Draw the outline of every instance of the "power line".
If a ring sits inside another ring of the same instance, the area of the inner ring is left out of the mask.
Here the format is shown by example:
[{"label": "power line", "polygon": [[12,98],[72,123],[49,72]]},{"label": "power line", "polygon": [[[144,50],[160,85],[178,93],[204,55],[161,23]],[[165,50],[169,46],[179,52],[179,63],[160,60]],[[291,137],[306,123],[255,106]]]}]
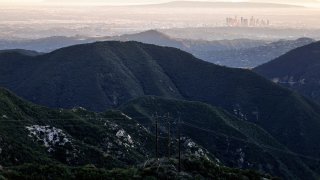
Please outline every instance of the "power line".
[{"label": "power line", "polygon": [[179,112],[178,123],[178,150],[179,152],[178,157],[179,159],[178,162],[179,160],[178,165],[178,171],[180,174],[181,170],[181,123],[180,114]]},{"label": "power line", "polygon": [[158,116],[156,112],[155,122],[155,126],[156,130],[155,129],[156,133],[155,131],[156,135],[156,157],[158,160]]},{"label": "power line", "polygon": [[[89,121],[76,120],[70,121],[62,121],[64,120],[60,121],[52,122],[44,120],[41,120],[44,122],[37,122],[39,123],[43,123],[41,124],[47,123],[68,123],[66,122],[71,123],[78,123],[91,124],[93,123]],[[35,121],[31,120],[22,120],[24,121],[15,120],[1,121],[0,119],[0,123],[25,123],[23,122],[32,123],[37,123],[36,119]],[[151,125],[155,123],[149,122],[145,123],[141,123],[132,121],[133,124],[137,125]],[[112,121],[109,123],[119,124],[123,124],[132,125],[132,124],[128,124],[128,122],[122,122]],[[109,122],[103,121],[99,121],[102,122],[107,123]],[[100,125],[98,124],[92,124],[94,125]],[[162,124],[166,124],[164,123],[159,123]],[[58,125],[60,124],[56,124]]]},{"label": "power line", "polygon": [[[178,131],[179,153],[179,157],[180,155],[180,148],[181,144],[180,140],[181,136],[181,124],[185,125],[192,128],[195,128],[202,131],[215,134],[219,136],[232,139],[243,142],[248,143],[255,145],[257,145],[266,149],[267,149],[280,152],[307,159],[315,161],[320,161],[320,158],[318,158],[301,154],[295,153],[290,151],[277,148],[270,146],[269,146],[246,140],[240,138],[227,135],[223,133],[217,132],[213,130],[200,127],[197,126],[193,124],[186,122],[181,122],[180,117],[178,119]],[[7,122],[27,122],[32,123],[32,121],[62,121],[60,122],[67,121],[73,121],[77,122],[91,123],[83,120],[127,120],[129,119],[125,117],[121,118],[99,118],[101,117],[93,118],[87,118],[79,117],[81,118],[67,119],[16,119],[12,119],[0,120],[0,123]],[[168,124],[165,122],[159,122],[157,119],[157,122],[143,123],[138,123],[134,125],[128,125],[127,123],[123,122],[111,122],[120,125],[124,125],[128,127],[145,126],[143,125],[151,126],[155,124],[156,124],[157,127],[159,124]],[[56,124],[57,127],[93,127],[98,126],[100,125],[94,124]],[[4,124],[8,126],[21,127],[26,127],[27,125],[8,124]],[[160,136],[159,135],[157,131],[156,133],[157,139],[159,138],[168,139],[168,137]],[[136,119],[143,118],[147,119],[151,119],[147,117],[131,117],[129,118]],[[156,117],[161,118],[173,119],[175,118],[163,116],[158,116]],[[189,121],[193,121],[191,120],[186,120]],[[198,122],[196,123],[200,123],[202,122]],[[151,136],[153,136],[152,133]]]},{"label": "power line", "polygon": [[[77,121],[86,120],[122,120],[139,119],[152,119],[152,117],[139,117],[130,116],[126,117],[122,117],[112,118],[108,118],[94,117],[96,118],[88,117],[71,118],[63,119],[65,118],[48,119],[50,118],[28,119],[5,119],[7,118],[0,119],[0,122],[17,121],[34,121],[39,120],[56,121],[68,121],[79,120]],[[157,116],[160,118],[169,118],[165,116]],[[172,119],[171,117],[170,119]]]},{"label": "power line", "polygon": [[243,142],[248,143],[262,147],[267,149],[276,151],[288,154],[295,156],[304,158],[315,161],[319,161],[320,163],[320,158],[312,157],[313,156],[308,156],[301,154],[296,153],[286,150],[284,150],[280,149],[265,145],[259,144],[249,141],[245,140],[235,137],[229,136],[225,134],[216,132],[212,130],[199,127],[196,126],[189,123],[185,123],[185,122],[181,124],[183,124],[189,127],[198,129],[206,132],[211,133],[228,138]]},{"label": "power line", "polygon": [[170,160],[171,151],[170,153],[171,143],[171,134],[170,133],[171,129],[170,125],[171,126],[170,122],[168,122],[168,157]]}]

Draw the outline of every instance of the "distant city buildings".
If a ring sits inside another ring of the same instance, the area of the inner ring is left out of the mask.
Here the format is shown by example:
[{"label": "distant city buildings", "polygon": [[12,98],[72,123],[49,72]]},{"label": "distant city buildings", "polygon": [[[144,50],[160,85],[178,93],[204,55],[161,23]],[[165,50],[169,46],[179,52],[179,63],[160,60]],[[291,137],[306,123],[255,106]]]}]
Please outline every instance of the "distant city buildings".
[{"label": "distant city buildings", "polygon": [[270,25],[270,21],[269,20],[254,18],[253,16],[249,19],[243,17],[239,18],[236,16],[233,18],[229,18],[231,17],[226,18],[226,25],[230,27],[265,27]]}]

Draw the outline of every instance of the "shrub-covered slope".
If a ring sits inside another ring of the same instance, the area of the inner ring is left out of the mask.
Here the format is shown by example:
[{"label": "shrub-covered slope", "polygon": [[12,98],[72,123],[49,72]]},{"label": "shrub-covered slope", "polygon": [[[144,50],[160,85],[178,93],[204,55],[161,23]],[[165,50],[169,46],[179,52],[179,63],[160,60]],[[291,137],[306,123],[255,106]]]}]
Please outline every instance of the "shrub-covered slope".
[{"label": "shrub-covered slope", "polygon": [[268,133],[256,125],[247,121],[240,120],[234,116],[225,111],[203,103],[159,98],[151,97],[144,97],[133,100],[119,108],[124,112],[130,116],[138,116],[147,117],[139,120],[142,123],[155,122],[155,112],[159,115],[163,115],[172,118],[158,118],[159,125],[162,130],[160,134],[168,135],[168,123],[171,123],[171,136],[178,136],[179,123],[181,130],[181,136],[184,138],[190,138],[205,148],[223,163],[231,167],[261,170],[287,179],[306,178],[312,179],[318,176],[311,169],[317,167],[315,166],[316,161],[311,161],[312,163],[307,165],[302,161],[309,160],[302,157],[297,156],[276,140]]},{"label": "shrub-covered slope", "polygon": [[98,167],[124,167],[131,164],[135,164],[143,161],[145,157],[151,156],[152,151],[148,147],[152,142],[153,138],[149,133],[139,126],[137,122],[116,111],[109,111],[99,114],[86,111],[80,108],[71,110],[54,110],[43,107],[37,106],[22,100],[4,89],[0,89],[0,152],[0,165],[5,166],[20,165],[26,163],[36,163],[45,164],[54,162],[69,165],[78,165],[93,164]]},{"label": "shrub-covered slope", "polygon": [[[69,110],[58,109],[54,110],[32,104],[21,99],[4,89],[0,89],[0,178],[17,179],[98,179],[127,178],[138,179],[149,177],[157,178],[157,176],[170,177],[177,180],[180,176],[186,179],[194,179],[195,177],[228,179],[237,178],[251,179],[269,177],[253,171],[238,170],[224,167],[212,154],[189,138],[183,138],[181,142],[182,158],[182,168],[183,173],[179,175],[177,168],[177,146],[172,146],[172,159],[163,158],[159,160],[154,159],[155,155],[154,145],[155,141],[153,133],[133,118],[119,111],[109,111],[102,113],[93,113],[80,108]],[[159,157],[166,157],[166,149],[167,139],[159,139]],[[177,144],[176,137],[172,136],[172,144]]]}]

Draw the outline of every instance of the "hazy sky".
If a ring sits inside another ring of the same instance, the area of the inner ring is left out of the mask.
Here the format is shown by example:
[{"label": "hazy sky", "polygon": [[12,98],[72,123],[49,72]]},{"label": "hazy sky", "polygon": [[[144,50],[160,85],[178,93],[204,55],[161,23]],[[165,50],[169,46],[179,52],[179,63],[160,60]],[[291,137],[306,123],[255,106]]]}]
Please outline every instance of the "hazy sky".
[{"label": "hazy sky", "polygon": [[[168,6],[163,6],[163,8],[156,8],[148,6],[142,6],[133,8],[123,7],[108,7],[88,6],[87,4],[91,5],[110,4],[114,5],[122,4],[165,3],[173,0],[0,0],[0,37],[9,38],[25,38],[30,39],[53,36],[73,36],[77,34],[85,36],[111,36],[142,31],[150,29],[163,29],[193,27],[216,27],[225,26],[225,21],[226,17],[242,16],[249,18],[253,16],[260,19],[266,19],[270,20],[272,27],[289,28],[304,28],[311,29],[320,28],[319,20],[320,14],[320,2],[315,0],[252,0],[249,2],[303,4],[310,3],[319,4],[317,8],[253,8],[247,9],[242,7],[238,9],[232,8],[223,8],[213,10],[209,8],[195,8],[190,11],[190,8],[178,8],[174,10],[166,8]],[[241,0],[193,0],[196,1],[212,1],[238,2]],[[306,35],[303,30],[299,36],[304,36],[315,37],[311,35]]]},{"label": "hazy sky", "polygon": [[[96,3],[117,4],[133,4],[154,3],[161,3],[171,1],[169,0],[0,0],[0,4],[22,4],[46,2],[57,3],[61,4],[74,3],[80,3],[78,2],[87,3]],[[320,4],[320,0],[218,0],[221,1],[232,1],[236,2],[241,1],[261,2],[274,3],[280,3],[301,4]],[[216,0],[206,0],[209,1],[218,1]],[[200,0],[193,0],[196,1],[202,1]]]}]

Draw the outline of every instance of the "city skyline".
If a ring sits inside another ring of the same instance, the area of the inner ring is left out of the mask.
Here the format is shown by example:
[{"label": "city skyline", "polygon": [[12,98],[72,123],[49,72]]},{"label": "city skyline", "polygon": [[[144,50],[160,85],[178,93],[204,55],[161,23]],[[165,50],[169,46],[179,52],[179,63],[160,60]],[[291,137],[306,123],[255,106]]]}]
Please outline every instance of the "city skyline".
[{"label": "city skyline", "polygon": [[251,18],[245,17],[240,16],[242,17],[234,16],[236,17],[227,17],[226,20],[226,26],[231,27],[268,27],[270,24],[270,20],[268,19],[260,19],[253,16],[249,17]]}]

